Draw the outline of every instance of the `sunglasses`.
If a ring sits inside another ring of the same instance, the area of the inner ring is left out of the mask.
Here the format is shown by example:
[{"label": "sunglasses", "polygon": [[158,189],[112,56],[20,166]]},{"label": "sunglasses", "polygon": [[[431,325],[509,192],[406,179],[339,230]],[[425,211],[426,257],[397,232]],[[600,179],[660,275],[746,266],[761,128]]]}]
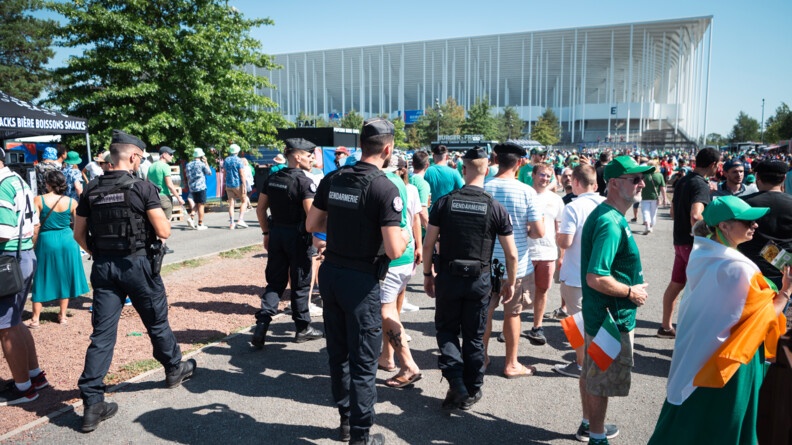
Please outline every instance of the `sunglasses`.
[{"label": "sunglasses", "polygon": [[637,176],[633,177],[620,177],[616,179],[619,179],[631,181],[633,185],[637,185],[638,184],[644,180],[643,176]]},{"label": "sunglasses", "polygon": [[749,228],[753,227],[754,224],[756,224],[756,221],[750,220],[752,221],[744,220],[734,220],[740,223],[746,227]]}]

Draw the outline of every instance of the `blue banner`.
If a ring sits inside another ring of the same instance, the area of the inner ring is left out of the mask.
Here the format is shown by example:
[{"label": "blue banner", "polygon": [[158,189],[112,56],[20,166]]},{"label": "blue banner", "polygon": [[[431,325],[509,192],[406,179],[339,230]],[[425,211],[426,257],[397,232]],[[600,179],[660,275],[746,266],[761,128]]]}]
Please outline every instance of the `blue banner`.
[{"label": "blue banner", "polygon": [[404,120],[407,125],[413,124],[424,114],[423,110],[405,110],[404,113]]}]

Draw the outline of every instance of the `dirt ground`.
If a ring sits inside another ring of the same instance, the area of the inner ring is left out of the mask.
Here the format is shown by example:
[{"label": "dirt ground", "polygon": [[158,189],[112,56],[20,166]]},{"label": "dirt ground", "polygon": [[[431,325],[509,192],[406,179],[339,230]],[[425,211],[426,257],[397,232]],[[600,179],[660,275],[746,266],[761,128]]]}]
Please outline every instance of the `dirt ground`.
[{"label": "dirt ground", "polygon": [[[253,316],[260,304],[259,296],[263,291],[266,257],[262,247],[258,246],[199,260],[188,261],[184,266],[168,266],[163,272],[169,303],[169,321],[184,354],[256,323]],[[77,382],[82,370],[91,332],[90,295],[71,300],[66,324],[57,324],[57,306],[46,307],[40,318],[40,327],[32,330],[36,345],[41,368],[46,371],[51,387],[42,390],[37,401],[2,409],[1,435],[80,399]],[[133,307],[124,307],[118,330],[118,337],[112,364],[106,381],[108,385],[124,381],[134,376],[160,366],[152,357],[150,341]],[[10,372],[4,359],[0,364],[0,379],[10,379]],[[23,319],[26,324],[30,317],[30,301]]]}]

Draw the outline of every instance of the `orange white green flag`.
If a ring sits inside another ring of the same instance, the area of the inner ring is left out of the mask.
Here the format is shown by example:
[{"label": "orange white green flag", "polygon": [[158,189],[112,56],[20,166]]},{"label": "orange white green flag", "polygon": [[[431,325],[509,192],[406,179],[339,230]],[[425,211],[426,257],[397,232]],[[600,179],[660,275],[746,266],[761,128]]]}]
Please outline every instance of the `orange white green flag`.
[{"label": "orange white green flag", "polygon": [[582,310],[573,315],[565,318],[561,322],[562,328],[572,348],[575,349],[584,345],[584,324]]},{"label": "orange white green flag", "polygon": [[607,316],[602,325],[586,350],[600,370],[605,371],[619,354],[621,349],[621,337],[616,324],[608,310]]}]

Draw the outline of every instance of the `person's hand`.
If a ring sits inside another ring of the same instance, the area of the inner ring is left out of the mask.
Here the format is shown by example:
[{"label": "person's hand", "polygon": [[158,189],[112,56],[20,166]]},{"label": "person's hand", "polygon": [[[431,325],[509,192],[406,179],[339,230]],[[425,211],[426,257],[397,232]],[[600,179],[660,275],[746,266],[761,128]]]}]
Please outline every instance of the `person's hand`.
[{"label": "person's hand", "polygon": [[588,157],[584,155],[581,155],[579,158],[579,163],[582,164],[588,164],[590,165],[591,163]]},{"label": "person's hand", "polygon": [[435,298],[435,280],[434,275],[429,275],[431,276],[424,276],[424,285],[425,293],[431,298]]},{"label": "person's hand", "polygon": [[270,250],[268,249],[269,235],[267,234],[268,235],[263,235],[263,246],[266,251]]},{"label": "person's hand", "polygon": [[177,201],[182,205],[186,204],[185,203],[184,199],[182,197],[178,196],[177,197]]},{"label": "person's hand", "polygon": [[631,301],[638,306],[642,306],[646,301],[648,297],[646,290],[648,283],[642,283],[642,284],[631,286],[631,289],[629,299]]},{"label": "person's hand", "polygon": [[511,301],[514,296],[515,287],[514,283],[510,284],[506,283],[503,283],[499,295],[501,299],[501,303],[505,305]]},{"label": "person's hand", "polygon": [[710,191],[717,191],[718,183],[714,181],[709,181],[709,185]]},{"label": "person's hand", "polygon": [[418,265],[422,263],[422,249],[415,249],[414,252],[414,264],[417,265]]},{"label": "person's hand", "polygon": [[780,292],[784,292],[788,298],[792,293],[792,266],[786,265],[783,270],[782,281],[782,286]]}]

